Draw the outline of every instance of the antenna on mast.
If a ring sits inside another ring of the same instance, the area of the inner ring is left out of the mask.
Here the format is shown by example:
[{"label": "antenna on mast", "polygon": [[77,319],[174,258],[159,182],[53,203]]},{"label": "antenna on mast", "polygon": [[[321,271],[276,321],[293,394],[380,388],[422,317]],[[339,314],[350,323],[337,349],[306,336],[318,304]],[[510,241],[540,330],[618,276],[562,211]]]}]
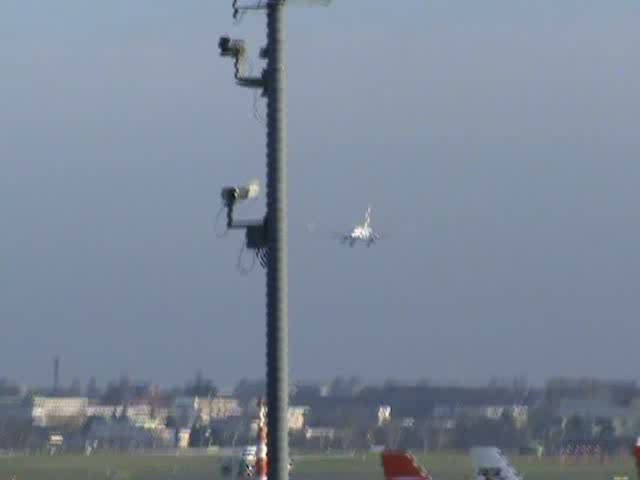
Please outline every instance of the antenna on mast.
[{"label": "antenna on mast", "polygon": [[233,20],[240,21],[243,15],[250,11],[263,10],[267,8],[269,3],[274,3],[276,2],[289,5],[293,5],[322,6],[326,7],[331,4],[332,0],[258,0],[257,3],[252,4],[240,5],[238,0],[232,0],[233,16]]}]

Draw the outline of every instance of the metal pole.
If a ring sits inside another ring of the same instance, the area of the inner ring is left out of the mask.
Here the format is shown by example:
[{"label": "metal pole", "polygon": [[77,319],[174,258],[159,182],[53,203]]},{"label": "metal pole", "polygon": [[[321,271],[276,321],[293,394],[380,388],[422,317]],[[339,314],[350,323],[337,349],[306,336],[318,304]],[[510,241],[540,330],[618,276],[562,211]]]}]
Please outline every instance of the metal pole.
[{"label": "metal pole", "polygon": [[268,467],[268,480],[288,480],[289,451],[288,438],[288,274],[287,179],[286,102],[285,96],[286,80],[285,51],[285,0],[269,0],[267,7],[267,143],[267,245],[268,249],[267,272],[267,379]]}]

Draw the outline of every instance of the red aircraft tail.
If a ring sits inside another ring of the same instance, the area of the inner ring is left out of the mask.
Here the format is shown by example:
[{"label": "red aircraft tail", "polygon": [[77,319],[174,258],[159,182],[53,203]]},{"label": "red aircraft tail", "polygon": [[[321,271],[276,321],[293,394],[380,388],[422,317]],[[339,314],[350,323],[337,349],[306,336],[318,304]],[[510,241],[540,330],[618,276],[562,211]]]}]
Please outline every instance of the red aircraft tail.
[{"label": "red aircraft tail", "polygon": [[639,480],[640,480],[640,437],[638,437],[634,450],[638,475]]},{"label": "red aircraft tail", "polygon": [[382,454],[382,464],[384,472],[385,480],[432,480],[431,476],[418,465],[412,455],[408,453],[400,451],[384,451]]}]

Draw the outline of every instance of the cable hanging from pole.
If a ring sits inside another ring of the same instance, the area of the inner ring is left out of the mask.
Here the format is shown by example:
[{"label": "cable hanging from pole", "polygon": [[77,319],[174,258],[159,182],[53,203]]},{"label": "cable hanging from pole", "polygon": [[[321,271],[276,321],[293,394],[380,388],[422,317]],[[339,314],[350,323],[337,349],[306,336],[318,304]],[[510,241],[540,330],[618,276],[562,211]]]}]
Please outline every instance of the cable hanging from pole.
[{"label": "cable hanging from pole", "polygon": [[248,267],[243,262],[243,258],[245,257],[245,253],[247,250],[246,242],[244,242],[239,252],[237,262],[237,268],[241,275],[245,276],[249,274],[254,268],[256,263],[257,254],[255,255],[251,255],[252,260]]},{"label": "cable hanging from pole", "polygon": [[220,220],[221,220],[224,213],[225,213],[225,209],[224,205],[222,206],[221,206],[217,213],[215,217],[214,224],[214,234],[215,232],[217,238],[223,238],[227,236],[229,230],[225,223],[224,229],[221,234],[219,230],[220,228]]}]

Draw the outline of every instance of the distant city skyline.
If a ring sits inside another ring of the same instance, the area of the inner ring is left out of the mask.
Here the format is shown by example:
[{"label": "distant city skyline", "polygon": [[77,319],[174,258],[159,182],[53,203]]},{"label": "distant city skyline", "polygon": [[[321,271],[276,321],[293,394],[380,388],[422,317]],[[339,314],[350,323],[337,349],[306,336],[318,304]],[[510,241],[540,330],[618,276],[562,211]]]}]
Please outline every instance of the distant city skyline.
[{"label": "distant city skyline", "polygon": [[[509,377],[476,378],[471,380],[435,378],[365,378],[356,374],[322,378],[293,378],[291,382],[292,388],[308,386],[328,386],[340,379],[347,382],[356,381],[359,386],[380,387],[391,384],[409,386],[425,385],[443,387],[462,387],[467,388],[486,387],[491,385],[509,388],[517,385],[535,389],[545,388],[550,382],[561,380],[572,382],[589,381],[599,382],[604,384],[629,383],[636,383],[635,379],[612,377],[591,377],[587,376],[577,377],[552,376],[537,382],[532,382],[524,375]],[[8,375],[2,376],[0,380],[5,387],[15,386],[28,389],[35,389],[52,393],[65,393],[78,387],[83,392],[88,388],[103,389],[110,385],[115,385],[122,381],[126,381],[131,385],[146,385],[165,389],[180,388],[194,384],[195,374],[187,375],[173,382],[156,381],[133,374],[123,374],[109,378],[100,378],[93,376],[86,378],[74,377],[64,381],[59,381],[57,390],[53,378],[40,384],[20,381]],[[200,371],[203,380],[211,383],[223,395],[232,395],[234,389],[244,382],[254,384],[266,381],[261,377],[240,377],[225,383],[221,383],[204,371]]]},{"label": "distant city skyline", "polygon": [[[336,0],[329,8],[291,8],[288,12],[291,379],[360,374],[364,379],[425,378],[472,382],[526,374],[535,385],[552,376],[639,377],[632,359],[640,333],[638,190],[640,141],[636,126],[640,108],[639,3],[586,0],[511,2],[506,0],[466,1],[349,2]],[[178,383],[200,368],[220,385],[264,375],[265,278],[259,267],[246,277],[235,269],[243,238],[233,233],[218,240],[213,227],[221,186],[264,177],[264,127],[253,118],[253,93],[233,86],[233,65],[218,57],[217,40],[223,34],[246,38],[258,70],[257,52],[265,40],[261,14],[248,15],[237,27],[231,17],[231,1],[116,0],[92,5],[76,0],[48,4],[27,0],[8,0],[0,20],[0,67],[3,73],[0,121],[0,315],[4,340],[0,355],[6,376],[28,384],[51,384],[53,356],[61,355],[61,381],[115,378],[124,372],[165,385]],[[308,232],[308,223],[340,230],[359,221],[367,204],[373,204],[373,227],[392,235],[371,249],[349,249]],[[242,216],[262,215],[263,199],[239,209]]]}]

